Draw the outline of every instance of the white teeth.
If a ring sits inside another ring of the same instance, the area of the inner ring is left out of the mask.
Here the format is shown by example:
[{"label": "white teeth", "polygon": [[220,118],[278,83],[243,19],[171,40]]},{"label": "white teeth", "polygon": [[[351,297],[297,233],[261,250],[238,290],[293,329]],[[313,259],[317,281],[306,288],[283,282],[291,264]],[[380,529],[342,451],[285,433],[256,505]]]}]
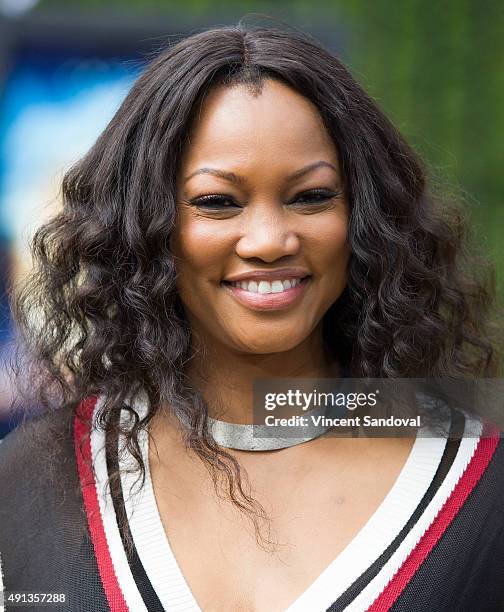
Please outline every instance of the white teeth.
[{"label": "white teeth", "polygon": [[301,282],[301,278],[294,278],[296,279],[276,280],[271,282],[262,280],[263,281],[242,281],[232,282],[231,284],[244,290],[255,293],[267,294],[268,293],[279,293],[296,286]]}]

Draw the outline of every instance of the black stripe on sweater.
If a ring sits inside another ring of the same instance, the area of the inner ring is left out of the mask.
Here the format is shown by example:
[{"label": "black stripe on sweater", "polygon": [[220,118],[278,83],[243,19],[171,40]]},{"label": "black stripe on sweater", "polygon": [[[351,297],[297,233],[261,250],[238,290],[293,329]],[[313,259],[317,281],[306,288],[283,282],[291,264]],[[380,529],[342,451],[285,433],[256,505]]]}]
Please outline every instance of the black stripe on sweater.
[{"label": "black stripe on sweater", "polygon": [[437,470],[426,492],[412,515],[400,532],[386,550],[354,582],[327,610],[327,612],[342,612],[377,575],[401,544],[407,535],[415,525],[438,490],[453,463],[458,451],[465,424],[465,418],[462,413],[452,410],[449,436]]},{"label": "black stripe on sweater", "polygon": [[[125,553],[135,582],[147,609],[150,612],[166,612],[163,607],[140,559],[128,523],[121,481],[119,480],[116,492],[111,490],[111,495],[116,516],[117,523]],[[119,470],[118,449],[118,445],[116,442],[111,450],[108,446],[106,452],[106,458],[108,475],[110,478],[111,472]],[[117,414],[115,423],[116,425],[121,415]],[[131,549],[127,545],[127,540],[132,543]]]}]

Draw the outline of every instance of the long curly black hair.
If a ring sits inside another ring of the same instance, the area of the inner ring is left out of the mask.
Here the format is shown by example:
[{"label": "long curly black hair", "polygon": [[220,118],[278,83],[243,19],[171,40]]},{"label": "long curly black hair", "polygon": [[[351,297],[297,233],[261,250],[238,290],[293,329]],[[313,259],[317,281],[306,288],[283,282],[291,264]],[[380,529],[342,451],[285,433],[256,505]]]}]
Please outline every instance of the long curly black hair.
[{"label": "long curly black hair", "polygon": [[[190,421],[185,442],[208,468],[217,491],[223,475],[228,499],[252,519],[258,534],[258,519],[268,519],[262,507],[243,487],[239,463],[215,444],[207,430],[207,403],[185,374],[193,355],[191,333],[175,286],[176,270],[168,240],[176,222],[176,175],[191,125],[206,93],[214,86],[242,84],[257,93],[265,79],[278,79],[309,99],[317,108],[338,150],[350,211],[348,237],[351,252],[346,290],[324,316],[324,340],[353,377],[498,377],[500,346],[496,337],[494,273],[486,260],[470,248],[468,215],[462,203],[440,197],[426,181],[426,170],[417,156],[340,60],[306,33],[273,27],[246,27],[240,24],[204,30],[170,45],[149,64],[93,147],[63,178],[63,210],[38,229],[32,241],[33,273],[14,292],[12,308],[24,354],[18,372],[44,408],[75,411],[84,397],[106,395],[99,421],[112,445],[120,428],[117,417],[125,402],[144,390],[150,409],[142,420],[131,407],[134,425],[121,432],[137,461],[142,484],[146,475],[137,438],[163,404]],[[114,473],[109,484],[118,487],[118,475]]]}]

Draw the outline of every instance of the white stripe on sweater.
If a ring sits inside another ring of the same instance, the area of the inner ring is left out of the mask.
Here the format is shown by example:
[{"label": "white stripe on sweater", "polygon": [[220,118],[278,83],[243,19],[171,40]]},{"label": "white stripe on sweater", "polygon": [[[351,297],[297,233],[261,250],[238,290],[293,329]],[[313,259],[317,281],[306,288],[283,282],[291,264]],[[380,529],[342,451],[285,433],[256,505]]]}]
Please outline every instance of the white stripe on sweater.
[{"label": "white stripe on sweater", "polygon": [[100,396],[97,401],[93,414],[93,428],[91,434],[91,444],[93,464],[95,468],[96,480],[96,489],[106,538],[116,576],[128,608],[133,612],[148,612],[133,577],[122,542],[110,493],[110,489],[107,485],[108,476],[105,451],[105,432],[97,428],[95,421],[97,410],[104,398]]},{"label": "white stripe on sweater", "polygon": [[381,593],[415,547],[453,491],[456,485],[473,456],[480,439],[482,428],[482,422],[478,419],[466,415],[466,420],[464,432],[457,454],[448,473],[444,479],[440,487],[418,521],[389,560],[377,575],[345,609],[348,612],[361,612],[369,607]]},{"label": "white stripe on sweater", "polygon": [[[138,492],[139,482],[130,494],[131,488],[137,478],[135,474],[128,473],[123,468],[135,465],[127,460],[126,453],[121,457],[122,479],[123,492],[127,514],[131,531],[139,557],[148,575],[150,581],[165,610],[172,612],[200,612],[200,609],[182,573],[167,539],[157,506],[151,479],[149,464],[147,431],[143,430],[139,435],[139,441],[146,470],[146,477],[144,487]],[[135,409],[139,416],[144,416],[146,409],[146,404],[138,400],[135,404]],[[128,410],[122,410],[123,423],[127,424],[129,415]]]}]

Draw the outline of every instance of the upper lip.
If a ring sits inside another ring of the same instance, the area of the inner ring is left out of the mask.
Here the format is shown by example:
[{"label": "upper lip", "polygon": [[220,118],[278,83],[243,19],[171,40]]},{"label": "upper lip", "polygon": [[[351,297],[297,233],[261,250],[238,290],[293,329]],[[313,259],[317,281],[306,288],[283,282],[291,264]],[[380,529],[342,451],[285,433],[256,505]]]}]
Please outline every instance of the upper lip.
[{"label": "upper lip", "polygon": [[235,282],[247,280],[262,280],[269,281],[282,279],[283,280],[293,278],[303,278],[310,275],[306,269],[297,267],[292,267],[288,268],[285,268],[273,270],[251,270],[229,276],[222,280],[229,282]]}]

